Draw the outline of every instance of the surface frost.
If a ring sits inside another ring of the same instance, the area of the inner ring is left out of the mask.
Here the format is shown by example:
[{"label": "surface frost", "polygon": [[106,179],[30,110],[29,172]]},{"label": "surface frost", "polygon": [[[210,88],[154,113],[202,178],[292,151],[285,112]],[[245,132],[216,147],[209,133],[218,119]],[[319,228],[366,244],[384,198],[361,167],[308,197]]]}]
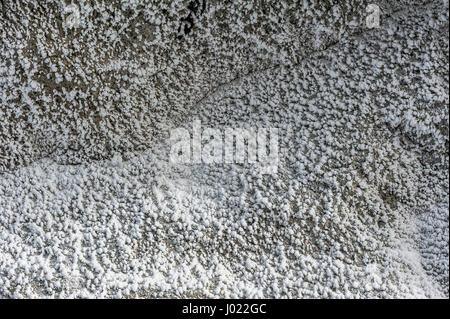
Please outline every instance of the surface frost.
[{"label": "surface frost", "polygon": [[[81,27],[69,30],[62,25],[63,1],[2,1],[0,5],[0,297],[190,297],[415,298],[448,297],[448,1],[380,1],[383,13],[379,30],[362,28],[367,1],[332,1],[305,1],[300,8],[295,1],[266,1],[222,3],[208,0],[205,12],[197,11],[189,32],[177,32],[193,16],[186,1],[80,1]],[[277,175],[262,175],[249,164],[177,165],[169,164],[169,130],[176,127],[190,128],[196,119],[205,127],[279,127],[280,161]]]}]

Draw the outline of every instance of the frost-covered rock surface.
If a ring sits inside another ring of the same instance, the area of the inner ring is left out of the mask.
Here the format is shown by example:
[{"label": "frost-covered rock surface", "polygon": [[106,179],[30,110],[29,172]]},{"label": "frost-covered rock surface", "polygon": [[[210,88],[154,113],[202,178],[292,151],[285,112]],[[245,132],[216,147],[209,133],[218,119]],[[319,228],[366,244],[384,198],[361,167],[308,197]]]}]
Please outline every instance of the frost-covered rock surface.
[{"label": "frost-covered rock surface", "polygon": [[[3,1],[0,5],[0,297],[266,297],[345,298],[448,297],[449,226],[448,221],[448,114],[449,94],[448,1],[380,1],[381,15],[380,28],[368,29],[365,24],[367,1],[257,1],[78,1],[80,24],[71,28],[66,25],[65,1]],[[169,163],[169,132],[176,127],[190,128],[196,119],[205,127],[275,127],[279,129],[279,164],[277,174],[263,175],[250,164],[176,165]]]}]

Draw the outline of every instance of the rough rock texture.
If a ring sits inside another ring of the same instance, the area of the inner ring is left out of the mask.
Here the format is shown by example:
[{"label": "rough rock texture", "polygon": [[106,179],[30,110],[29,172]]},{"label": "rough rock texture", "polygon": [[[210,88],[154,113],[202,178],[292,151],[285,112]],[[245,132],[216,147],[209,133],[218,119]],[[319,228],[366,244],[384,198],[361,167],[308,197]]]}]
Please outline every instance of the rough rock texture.
[{"label": "rough rock texture", "polygon": [[[0,287],[2,297],[274,297],[341,298],[448,297],[448,73],[448,1],[383,1],[380,29],[365,28],[366,1],[305,1],[300,7],[296,1],[205,1],[194,6],[188,1],[78,1],[82,23],[73,30],[64,25],[64,1],[0,1]],[[180,126],[190,128],[196,119],[205,127],[279,127],[280,161],[277,175],[261,175],[251,164],[175,165],[169,163],[169,129]]]},{"label": "rough rock texture", "polygon": [[[76,164],[90,160],[110,158],[114,153],[146,149],[169,124],[178,125],[186,113],[218,86],[256,71],[260,71],[276,66],[297,64],[314,52],[323,50],[353,34],[364,33],[367,1],[354,0],[342,1],[308,1],[300,5],[295,1],[218,1],[77,1],[81,20],[78,28],[68,28],[65,23],[70,13],[63,10],[70,2],[58,1],[20,1],[4,0],[1,7],[0,74],[1,101],[0,112],[3,122],[0,131],[0,170],[14,168],[44,157],[50,157],[62,164]],[[382,9],[382,19],[408,5],[421,9],[423,1],[392,1],[379,2]],[[204,10],[189,10],[191,3],[204,3]],[[186,29],[187,20],[195,23]]]}]

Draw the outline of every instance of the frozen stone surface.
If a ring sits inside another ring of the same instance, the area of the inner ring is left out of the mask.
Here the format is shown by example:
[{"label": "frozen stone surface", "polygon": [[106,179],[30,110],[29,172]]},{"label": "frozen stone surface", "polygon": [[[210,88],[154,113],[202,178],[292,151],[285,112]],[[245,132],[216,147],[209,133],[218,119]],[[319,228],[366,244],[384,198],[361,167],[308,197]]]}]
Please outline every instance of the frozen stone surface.
[{"label": "frozen stone surface", "polygon": [[[448,1],[380,1],[380,28],[366,28],[367,1],[303,1],[238,1],[78,1],[80,24],[69,28],[65,1],[4,1],[0,1],[0,297],[237,297],[374,298],[448,297],[448,240],[448,106],[449,102]],[[272,127],[279,128],[279,162],[277,175],[261,175],[251,164],[198,164],[176,165],[169,163],[169,132],[176,127],[190,128],[195,120],[209,128]]]}]

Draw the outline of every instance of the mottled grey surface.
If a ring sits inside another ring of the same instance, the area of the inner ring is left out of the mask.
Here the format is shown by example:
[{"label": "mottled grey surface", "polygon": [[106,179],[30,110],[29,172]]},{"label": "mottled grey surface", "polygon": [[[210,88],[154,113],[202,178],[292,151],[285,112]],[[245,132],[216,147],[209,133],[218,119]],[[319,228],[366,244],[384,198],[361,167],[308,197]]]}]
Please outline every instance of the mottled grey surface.
[{"label": "mottled grey surface", "polygon": [[[19,5],[7,0],[0,4],[0,297],[183,297],[424,298],[448,297],[448,64],[448,1],[379,1],[382,12],[380,29],[368,29],[365,24],[367,1],[305,1],[300,7],[296,1],[206,1],[205,10],[198,10],[194,27],[179,27],[190,20],[189,1],[79,1],[81,24],[73,30],[64,26],[64,1],[22,1]],[[277,175],[262,175],[250,165],[171,165],[169,161],[169,129],[180,126],[190,128],[193,120],[200,120],[203,127],[279,127],[280,159]]]}]

